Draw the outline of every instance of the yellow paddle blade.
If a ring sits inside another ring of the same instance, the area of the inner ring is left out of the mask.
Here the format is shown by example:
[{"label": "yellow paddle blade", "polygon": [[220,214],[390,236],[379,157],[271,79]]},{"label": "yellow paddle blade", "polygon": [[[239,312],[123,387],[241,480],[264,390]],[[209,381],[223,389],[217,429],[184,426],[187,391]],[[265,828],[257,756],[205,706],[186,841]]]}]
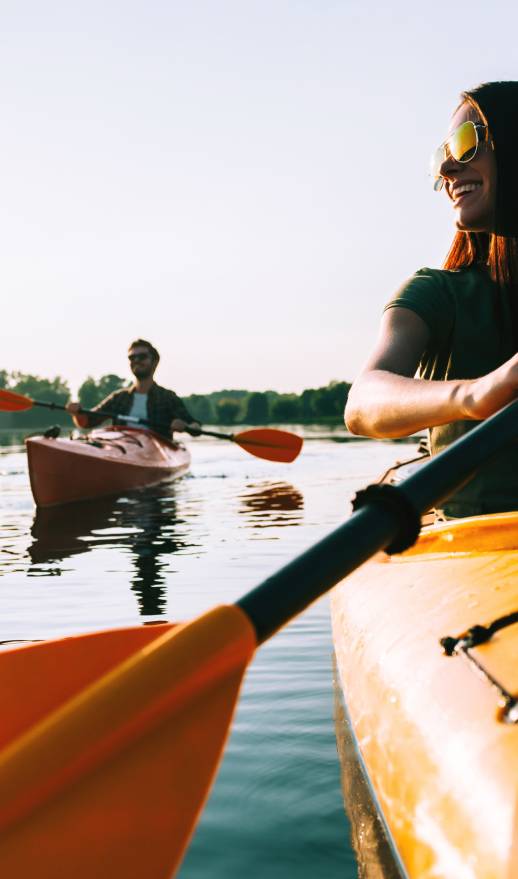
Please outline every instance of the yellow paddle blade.
[{"label": "yellow paddle blade", "polygon": [[[124,660],[47,715],[40,704],[40,719],[0,751],[0,875],[54,879],[61,875],[81,879],[125,877],[136,879],[169,879],[182,856],[210,788],[225,743],[244,671],[256,647],[254,629],[239,607],[219,607],[190,624],[169,628],[157,637],[150,626],[145,637],[131,657]],[[23,653],[37,653],[33,647],[17,649],[15,662],[23,663]],[[47,683],[39,677],[38,685],[43,691]],[[25,691],[25,699],[30,702],[33,693]],[[126,652],[122,638],[117,649]],[[68,645],[70,659],[75,648]]]}]

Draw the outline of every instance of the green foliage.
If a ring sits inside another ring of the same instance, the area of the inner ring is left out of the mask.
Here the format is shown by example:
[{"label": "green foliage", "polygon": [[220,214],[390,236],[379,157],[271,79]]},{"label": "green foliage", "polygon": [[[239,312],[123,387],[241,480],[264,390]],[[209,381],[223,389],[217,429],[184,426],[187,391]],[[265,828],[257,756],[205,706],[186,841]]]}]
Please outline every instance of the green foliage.
[{"label": "green foliage", "polygon": [[246,413],[244,419],[245,423],[256,424],[267,423],[269,419],[269,401],[266,393],[254,392],[248,398],[246,409]]},{"label": "green foliage", "polygon": [[247,399],[250,392],[246,390],[234,389],[226,389],[219,391],[215,391],[207,395],[215,404],[222,399],[230,399],[238,401],[240,403]]},{"label": "green foliage", "polygon": [[216,405],[217,419],[220,424],[232,424],[237,420],[241,407],[238,400],[230,398],[220,398]]},{"label": "green foliage", "polygon": [[60,405],[65,405],[70,398],[70,390],[67,382],[58,376],[51,380],[32,375],[19,372],[12,372],[9,381],[9,389],[17,393],[46,402],[53,402]]},{"label": "green foliage", "polygon": [[303,419],[311,420],[316,415],[314,403],[316,393],[315,389],[305,389],[302,393],[300,398],[301,402],[301,414]]},{"label": "green foliage", "polygon": [[88,409],[92,408],[103,400],[114,391],[124,387],[128,383],[122,378],[114,374],[108,374],[101,377],[97,382],[89,375],[80,387],[78,393],[78,398],[80,403],[83,408]]},{"label": "green foliage", "polygon": [[301,416],[301,407],[300,398],[295,395],[281,395],[273,403],[271,408],[272,418],[275,421],[283,422],[290,421],[296,421]]},{"label": "green foliage", "polygon": [[0,370],[0,388],[7,388],[8,386],[9,377],[9,373],[5,370]]},{"label": "green foliage", "polygon": [[314,412],[317,417],[322,416],[327,417],[331,416],[342,417],[350,386],[348,383],[332,381],[329,385],[315,390],[312,402]]},{"label": "green foliage", "polygon": [[215,416],[213,404],[209,396],[195,394],[182,398],[190,414],[197,420],[202,423],[210,423],[214,421]]}]

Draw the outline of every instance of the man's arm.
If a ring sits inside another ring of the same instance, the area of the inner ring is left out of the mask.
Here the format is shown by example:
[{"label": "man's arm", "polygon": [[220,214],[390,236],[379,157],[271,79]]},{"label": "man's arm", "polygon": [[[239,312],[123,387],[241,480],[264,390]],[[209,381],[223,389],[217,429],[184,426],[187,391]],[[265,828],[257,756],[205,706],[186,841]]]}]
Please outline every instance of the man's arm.
[{"label": "man's arm", "polygon": [[76,426],[83,428],[88,428],[98,426],[110,418],[113,413],[117,414],[120,407],[119,402],[119,398],[121,394],[121,389],[113,392],[97,405],[93,407],[89,414],[79,412],[81,405],[77,402],[71,402],[66,405],[66,409],[71,415]]},{"label": "man's arm", "polygon": [[195,436],[201,428],[201,423],[192,417],[182,400],[173,392],[170,392],[173,394],[172,409],[171,432],[185,432],[186,428]]}]

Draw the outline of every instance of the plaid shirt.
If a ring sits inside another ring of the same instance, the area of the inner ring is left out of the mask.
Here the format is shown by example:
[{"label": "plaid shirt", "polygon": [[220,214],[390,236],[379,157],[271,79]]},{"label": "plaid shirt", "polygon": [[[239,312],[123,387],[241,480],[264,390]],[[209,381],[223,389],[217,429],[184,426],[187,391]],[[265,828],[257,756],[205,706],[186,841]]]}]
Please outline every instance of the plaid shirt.
[{"label": "plaid shirt", "polygon": [[[170,426],[172,419],[179,418],[190,424],[195,421],[179,397],[172,391],[153,383],[147,395],[147,418],[153,430],[167,436],[171,434]],[[99,415],[88,415],[88,427],[94,427],[113,415],[128,415],[132,409],[135,387],[114,391],[92,410]]]}]

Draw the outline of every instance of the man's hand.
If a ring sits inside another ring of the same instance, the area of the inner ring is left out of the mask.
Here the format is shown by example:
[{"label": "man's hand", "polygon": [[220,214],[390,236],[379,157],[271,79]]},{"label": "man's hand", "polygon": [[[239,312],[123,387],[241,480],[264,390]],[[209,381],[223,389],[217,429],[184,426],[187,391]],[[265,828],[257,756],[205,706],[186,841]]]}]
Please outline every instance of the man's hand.
[{"label": "man's hand", "polygon": [[190,434],[195,436],[200,434],[199,433],[202,425],[198,422],[192,422],[188,424],[183,419],[175,418],[171,423],[170,427],[172,433],[177,432],[189,432]]},{"label": "man's hand", "polygon": [[70,414],[73,420],[77,427],[84,428],[88,427],[89,423],[88,415],[81,413],[81,406],[79,402],[69,401],[65,407],[66,411]]},{"label": "man's hand", "polygon": [[179,418],[176,418],[172,420],[170,427],[172,433],[177,432],[185,432],[187,427],[187,423],[183,420]]},{"label": "man's hand", "polygon": [[78,414],[81,408],[81,407],[80,403],[70,401],[65,405],[66,410],[69,414],[73,416]]}]

